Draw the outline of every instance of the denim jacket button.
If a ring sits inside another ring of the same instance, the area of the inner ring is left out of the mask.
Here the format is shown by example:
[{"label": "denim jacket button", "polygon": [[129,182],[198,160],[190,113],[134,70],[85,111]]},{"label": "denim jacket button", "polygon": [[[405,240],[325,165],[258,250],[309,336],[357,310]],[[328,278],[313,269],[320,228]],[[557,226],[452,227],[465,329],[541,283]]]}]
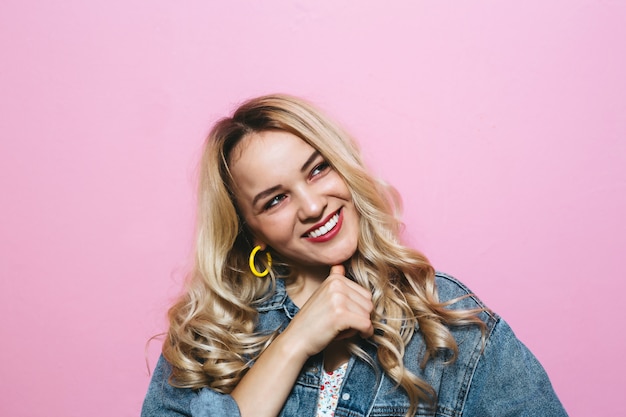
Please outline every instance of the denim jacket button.
[{"label": "denim jacket button", "polygon": [[342,400],[345,400],[346,401],[350,399],[350,394],[348,393],[343,393],[342,396]]}]

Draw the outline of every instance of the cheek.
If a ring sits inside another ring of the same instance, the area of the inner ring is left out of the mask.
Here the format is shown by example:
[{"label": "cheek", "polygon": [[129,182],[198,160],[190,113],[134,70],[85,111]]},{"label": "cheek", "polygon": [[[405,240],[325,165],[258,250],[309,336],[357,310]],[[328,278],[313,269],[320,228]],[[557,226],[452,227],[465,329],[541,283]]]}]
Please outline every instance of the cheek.
[{"label": "cheek", "polygon": [[336,176],[336,188],[341,196],[342,196],[347,200],[352,200],[352,197],[349,189],[347,185],[343,179],[337,173]]},{"label": "cheek", "polygon": [[346,184],[339,174],[334,172],[328,175],[330,175],[324,183],[320,191],[321,192],[330,196],[338,197],[347,200],[351,200],[351,194]]},{"label": "cheek", "polygon": [[278,217],[273,217],[270,219],[266,219],[256,224],[253,229],[265,242],[271,245],[274,245],[288,241],[292,236],[292,227],[285,215]]}]

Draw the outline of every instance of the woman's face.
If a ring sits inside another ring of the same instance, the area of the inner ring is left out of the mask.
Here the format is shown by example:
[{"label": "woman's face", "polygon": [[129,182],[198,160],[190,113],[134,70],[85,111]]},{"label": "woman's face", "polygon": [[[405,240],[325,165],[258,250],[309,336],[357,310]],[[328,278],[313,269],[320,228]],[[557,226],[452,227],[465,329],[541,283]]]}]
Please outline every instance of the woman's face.
[{"label": "woman's face", "polygon": [[230,159],[230,167],[233,179],[237,205],[255,239],[255,244],[268,245],[289,261],[297,265],[337,265],[349,259],[356,251],[359,233],[359,217],[346,184],[337,172],[333,170],[315,149],[295,135],[280,131],[267,131],[246,136],[234,149]]}]

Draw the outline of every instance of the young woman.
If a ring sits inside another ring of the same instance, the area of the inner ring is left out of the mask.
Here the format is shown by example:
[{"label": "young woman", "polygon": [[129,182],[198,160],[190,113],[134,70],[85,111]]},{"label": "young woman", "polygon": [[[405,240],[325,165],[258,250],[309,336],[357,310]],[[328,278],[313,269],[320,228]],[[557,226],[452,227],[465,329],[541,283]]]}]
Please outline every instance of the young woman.
[{"label": "young woman", "polygon": [[412,416],[486,417],[491,416],[566,416],[541,365],[516,338],[507,324],[483,305],[463,284],[448,275],[437,273],[423,255],[401,244],[398,199],[393,189],[374,179],[365,168],[354,142],[332,122],[304,100],[289,96],[274,95],[252,99],[215,125],[206,143],[201,168],[195,266],[181,299],[169,310],[170,327],[142,411],[143,416]]}]

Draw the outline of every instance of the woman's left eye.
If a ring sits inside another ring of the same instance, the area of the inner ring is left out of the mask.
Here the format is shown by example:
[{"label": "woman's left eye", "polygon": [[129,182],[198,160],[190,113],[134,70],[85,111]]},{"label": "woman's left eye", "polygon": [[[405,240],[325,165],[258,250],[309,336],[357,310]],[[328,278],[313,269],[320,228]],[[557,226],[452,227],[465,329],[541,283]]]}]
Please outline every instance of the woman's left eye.
[{"label": "woman's left eye", "polygon": [[287,197],[283,194],[281,194],[274,197],[265,204],[263,208],[265,209],[263,210],[268,210],[277,205],[283,200]]},{"label": "woman's left eye", "polygon": [[330,167],[330,165],[326,162],[325,161],[315,166],[311,172],[311,177],[313,177],[329,169]]}]

